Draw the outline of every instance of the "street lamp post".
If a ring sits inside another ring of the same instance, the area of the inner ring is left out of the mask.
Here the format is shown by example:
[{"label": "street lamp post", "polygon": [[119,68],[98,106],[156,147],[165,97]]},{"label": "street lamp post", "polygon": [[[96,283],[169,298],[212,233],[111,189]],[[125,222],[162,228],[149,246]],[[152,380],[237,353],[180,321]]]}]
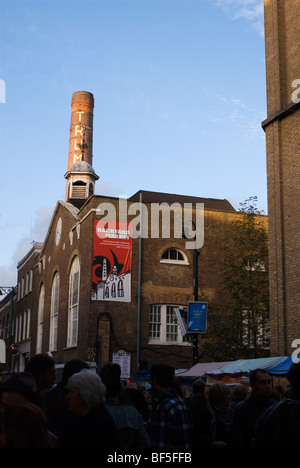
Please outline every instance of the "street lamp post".
[{"label": "street lamp post", "polygon": [[10,293],[11,293],[11,306],[10,317],[9,336],[9,371],[11,371],[12,359],[12,352],[11,347],[13,343],[12,344],[13,330],[13,303],[15,291],[15,287],[0,286],[0,295],[6,295]]},{"label": "street lamp post", "polygon": [[[194,301],[198,301],[198,258],[200,254],[197,249],[194,249],[193,252],[193,299]],[[192,338],[193,342],[193,365],[197,364],[198,362],[198,334],[194,333]]]},{"label": "street lamp post", "polygon": [[[198,258],[200,254],[196,248],[194,248],[193,251],[193,301],[198,301]],[[197,333],[193,333],[192,337],[193,351],[193,365],[197,364],[198,362],[198,335]],[[185,226],[183,232],[182,236],[183,238],[187,238],[187,237],[185,233]],[[190,221],[192,224],[194,229],[196,230],[196,228],[195,224],[192,220]]]}]

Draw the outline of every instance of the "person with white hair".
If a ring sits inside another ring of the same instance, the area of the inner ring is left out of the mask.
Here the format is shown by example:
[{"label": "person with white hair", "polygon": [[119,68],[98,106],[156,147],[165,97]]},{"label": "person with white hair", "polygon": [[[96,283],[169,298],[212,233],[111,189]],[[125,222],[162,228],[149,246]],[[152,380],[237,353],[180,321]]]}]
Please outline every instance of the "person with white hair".
[{"label": "person with white hair", "polygon": [[89,369],[84,369],[69,378],[67,386],[68,392],[67,397],[70,416],[59,436],[62,448],[95,448],[107,450],[119,447],[119,438],[117,429],[114,420],[105,407],[105,396],[106,388],[99,375]]}]

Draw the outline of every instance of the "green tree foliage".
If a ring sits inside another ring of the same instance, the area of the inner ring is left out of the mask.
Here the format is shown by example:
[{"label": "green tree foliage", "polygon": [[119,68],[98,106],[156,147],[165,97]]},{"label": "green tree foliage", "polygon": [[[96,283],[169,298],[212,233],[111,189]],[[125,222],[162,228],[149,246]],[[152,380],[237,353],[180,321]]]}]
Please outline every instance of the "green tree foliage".
[{"label": "green tree foliage", "polygon": [[232,225],[225,238],[220,244],[220,258],[218,276],[219,274],[221,287],[214,300],[209,306],[208,328],[203,347],[203,354],[215,360],[227,360],[243,358],[252,358],[264,356],[269,345],[269,299],[268,276],[268,254],[267,233],[263,224],[262,217],[258,215],[254,205],[255,197],[251,197],[242,204],[239,217]]}]

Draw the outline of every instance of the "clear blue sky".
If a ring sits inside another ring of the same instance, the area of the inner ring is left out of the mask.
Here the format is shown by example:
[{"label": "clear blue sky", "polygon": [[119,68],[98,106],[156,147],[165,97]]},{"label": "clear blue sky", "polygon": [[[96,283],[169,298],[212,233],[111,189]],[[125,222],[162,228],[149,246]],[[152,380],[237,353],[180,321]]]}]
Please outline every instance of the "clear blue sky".
[{"label": "clear blue sky", "polygon": [[0,1],[0,78],[6,85],[5,102],[0,102],[0,285],[16,285],[16,264],[30,248],[30,241],[43,241],[57,200],[65,200],[65,194],[72,93],[87,90],[95,95],[94,118],[93,166],[100,178],[96,186],[96,194],[130,196],[139,190],[146,190],[227,199],[239,210],[239,203],[251,196],[258,196],[257,208],[267,212],[266,159],[265,136],[260,124],[266,117],[265,60],[263,29],[263,0],[46,0]]}]

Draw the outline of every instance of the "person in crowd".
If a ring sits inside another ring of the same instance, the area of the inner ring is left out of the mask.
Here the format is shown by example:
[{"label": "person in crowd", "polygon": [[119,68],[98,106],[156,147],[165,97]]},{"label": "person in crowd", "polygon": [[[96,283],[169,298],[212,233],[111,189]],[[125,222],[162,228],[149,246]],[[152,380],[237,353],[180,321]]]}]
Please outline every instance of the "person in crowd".
[{"label": "person in crowd", "polygon": [[108,363],[101,368],[99,374],[106,388],[106,407],[114,419],[119,433],[120,444],[122,449],[142,449],[150,447],[150,441],[141,414],[126,395],[122,387],[121,378],[121,369],[119,365],[115,363]]},{"label": "person in crowd", "polygon": [[281,385],[277,385],[274,387],[274,391],[272,395],[273,398],[279,401],[280,400],[283,398],[284,398],[284,391],[282,386]]},{"label": "person in crowd", "polygon": [[42,403],[43,407],[46,412],[47,406],[48,393],[54,385],[56,378],[56,374],[55,361],[51,355],[45,354],[36,354],[30,359],[25,367],[25,371],[31,373],[34,377],[36,381],[37,392],[41,395]]},{"label": "person in crowd", "polygon": [[236,384],[234,388],[232,394],[232,398],[230,404],[233,408],[234,407],[245,399],[248,395],[248,391],[247,387],[243,384]]},{"label": "person in crowd", "polygon": [[90,369],[89,365],[84,361],[79,359],[73,359],[65,363],[63,370],[62,378],[60,382],[49,391],[47,398],[47,407],[46,409],[48,429],[58,437],[59,437],[60,431],[69,415],[67,396],[67,386],[69,378],[76,373],[80,372],[83,368]]},{"label": "person in crowd", "polygon": [[186,399],[186,401],[190,407],[192,411],[193,415],[196,415],[199,410],[201,415],[203,407],[207,408],[207,400],[205,394],[206,385],[205,382],[201,379],[197,379],[199,380],[194,381],[192,387],[192,392]]},{"label": "person in crowd", "polygon": [[194,381],[192,387],[192,392],[186,399],[186,401],[191,410],[192,415],[194,423],[193,434],[193,442],[192,447],[197,448],[201,447],[206,448],[209,446],[210,420],[210,414],[208,410],[208,401],[205,394],[206,388],[206,383],[201,379],[197,379],[199,380]]},{"label": "person in crowd", "polygon": [[208,408],[210,415],[210,438],[211,448],[240,448],[241,446],[239,431],[234,416],[234,409],[230,406],[231,396],[231,392],[229,387],[221,383],[215,383],[210,387],[208,397]]},{"label": "person in crowd", "polygon": [[[35,379],[31,373],[25,372],[13,372],[0,386],[0,418],[2,422],[4,413],[11,408],[12,408],[29,403],[33,404],[41,408],[42,404],[41,395],[37,392]],[[59,442],[57,437],[49,431],[48,432],[53,448],[59,448]]]},{"label": "person in crowd", "polygon": [[1,426],[1,434],[0,439],[2,448],[55,448],[53,441],[48,432],[46,421],[46,416],[43,410],[36,405],[29,402],[7,407],[2,411]]},{"label": "person in crowd", "polygon": [[290,368],[287,375],[291,390],[290,394],[290,398],[282,398],[268,409],[265,412],[258,420],[255,428],[254,441],[255,448],[300,448],[300,363],[294,363]]},{"label": "person in crowd", "polygon": [[0,384],[0,393],[1,397],[0,402],[0,417],[3,411],[8,407],[14,406],[25,403],[30,402],[40,406],[41,401],[41,397],[36,390],[36,383],[34,378],[31,373],[25,372],[13,372],[4,382]]},{"label": "person in crowd", "polygon": [[149,407],[143,392],[143,389],[131,387],[126,387],[124,390],[125,396],[126,394],[130,401],[136,408],[140,413],[142,417],[142,419],[145,425],[147,423],[150,416],[150,412]]},{"label": "person in crowd", "polygon": [[154,401],[157,399],[148,422],[147,428],[152,448],[159,449],[166,449],[170,448],[177,449],[189,449],[192,447],[193,433],[193,418],[189,407],[183,398],[179,396],[176,390],[174,380],[175,375],[174,368],[165,364],[156,364],[152,366],[150,373],[150,380]]},{"label": "person in crowd", "polygon": [[25,368],[25,372],[29,372],[35,377],[37,387],[37,391],[40,392],[51,389],[55,382],[56,376],[55,361],[53,357],[47,354],[36,354],[29,360]]},{"label": "person in crowd", "polygon": [[182,398],[184,398],[183,390],[182,388],[182,384],[179,379],[175,376],[174,379],[174,387],[178,395]]},{"label": "person in crowd", "polygon": [[271,376],[266,370],[258,368],[250,372],[249,378],[251,391],[247,398],[245,399],[235,407],[235,412],[238,424],[241,432],[242,442],[242,448],[249,448],[253,447],[254,430],[256,422],[262,415],[268,407],[275,404],[277,401],[271,398]]},{"label": "person in crowd", "polygon": [[59,438],[62,448],[71,448],[75,449],[82,448],[96,448],[99,450],[117,450],[120,446],[118,432],[114,420],[105,407],[105,393],[106,389],[99,375],[90,369],[82,369],[79,373],[73,374],[68,380],[67,388],[68,390],[67,398],[68,402],[68,407],[73,416],[68,419],[60,432]]}]

